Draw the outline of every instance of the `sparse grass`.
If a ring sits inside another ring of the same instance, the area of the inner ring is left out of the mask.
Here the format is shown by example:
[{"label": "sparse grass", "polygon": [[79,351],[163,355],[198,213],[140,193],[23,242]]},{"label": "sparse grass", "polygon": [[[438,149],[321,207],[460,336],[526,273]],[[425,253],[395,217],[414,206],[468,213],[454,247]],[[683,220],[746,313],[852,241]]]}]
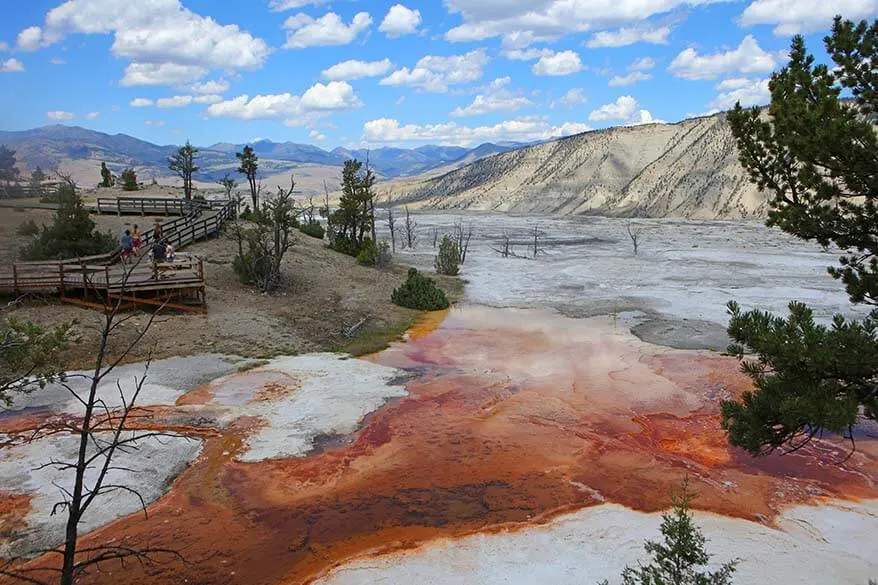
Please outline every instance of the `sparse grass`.
[{"label": "sparse grass", "polygon": [[389,347],[390,343],[401,340],[406,331],[413,326],[417,316],[386,325],[371,325],[367,322],[350,338],[344,340],[338,344],[334,351],[348,353],[355,357],[376,353]]}]

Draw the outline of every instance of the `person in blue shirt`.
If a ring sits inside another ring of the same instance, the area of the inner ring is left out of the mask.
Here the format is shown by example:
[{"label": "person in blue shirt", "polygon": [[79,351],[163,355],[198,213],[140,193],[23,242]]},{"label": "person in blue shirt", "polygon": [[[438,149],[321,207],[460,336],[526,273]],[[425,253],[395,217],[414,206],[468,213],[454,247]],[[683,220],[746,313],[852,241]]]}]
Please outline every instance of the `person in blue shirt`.
[{"label": "person in blue shirt", "polygon": [[129,258],[134,252],[134,239],[131,234],[130,230],[125,230],[124,234],[121,238],[120,242],[122,250],[122,258],[125,259]]}]

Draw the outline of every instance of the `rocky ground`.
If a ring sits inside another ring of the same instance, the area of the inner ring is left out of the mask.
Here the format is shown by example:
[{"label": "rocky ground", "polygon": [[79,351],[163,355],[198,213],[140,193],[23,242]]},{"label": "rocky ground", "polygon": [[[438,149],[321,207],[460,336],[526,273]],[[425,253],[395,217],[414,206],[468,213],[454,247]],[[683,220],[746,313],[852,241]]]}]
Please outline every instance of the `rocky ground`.
[{"label": "rocky ground", "polygon": [[[380,270],[357,265],[354,259],[328,249],[322,242],[299,233],[297,242],[285,260],[286,280],[277,294],[265,295],[238,282],[231,265],[235,250],[235,242],[226,235],[190,246],[186,251],[204,258],[208,308],[207,314],[168,314],[160,317],[130,355],[130,361],[141,361],[151,354],[155,358],[216,352],[251,357],[264,357],[313,351],[350,351],[358,355],[380,349],[387,341],[400,335],[419,313],[396,306],[390,300],[392,290],[404,281],[407,268],[403,265]],[[6,316],[28,319],[46,325],[76,320],[82,341],[71,348],[68,356],[74,368],[88,364],[96,346],[101,317],[97,312],[62,304],[52,298],[30,298],[6,312]],[[38,223],[51,221],[52,210],[0,208],[0,262],[11,262],[26,239],[16,234],[17,226],[31,218]],[[152,225],[154,218],[104,216],[93,216],[101,229],[119,233],[132,224]],[[147,322],[148,314],[143,313],[124,325],[114,340],[114,348],[118,350],[136,336],[138,328]],[[459,279],[440,278],[440,284],[454,299],[461,296],[463,285]],[[369,318],[351,339],[342,333],[365,317]]]}]

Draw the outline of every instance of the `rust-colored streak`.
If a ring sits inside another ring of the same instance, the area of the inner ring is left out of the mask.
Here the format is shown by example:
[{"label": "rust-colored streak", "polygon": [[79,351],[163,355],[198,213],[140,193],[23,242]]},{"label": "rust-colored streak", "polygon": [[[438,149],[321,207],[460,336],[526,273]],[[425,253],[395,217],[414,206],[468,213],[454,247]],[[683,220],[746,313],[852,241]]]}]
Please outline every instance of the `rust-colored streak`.
[{"label": "rust-colored streak", "polygon": [[32,495],[26,494],[0,492],[0,541],[6,542],[9,538],[13,536],[18,532],[26,528],[25,518],[31,507]]},{"label": "rust-colored streak", "polygon": [[[575,321],[541,313],[480,309],[456,311],[433,333],[396,345],[372,360],[422,373],[406,385],[410,395],[369,415],[355,435],[310,457],[246,464],[234,460],[253,421],[243,421],[206,441],[203,455],[176,482],[171,492],[150,508],[149,520],[132,515],[88,536],[86,542],[101,542],[126,535],[127,543],[180,548],[191,563],[126,568],[126,584],[304,584],[353,557],[416,546],[438,536],[454,536],[542,522],[562,512],[611,500],[646,512],[665,508],[670,491],[688,474],[699,493],[697,507],[731,516],[770,523],[782,507],[826,497],[877,498],[878,452],[874,440],[860,439],[865,446],[842,464],[844,444],[822,440],[794,455],[756,459],[729,447],[718,421],[718,402],[749,387],[735,360],[702,353],[675,351],[647,345],[601,321]],[[106,572],[85,577],[84,583],[115,583]]]}]

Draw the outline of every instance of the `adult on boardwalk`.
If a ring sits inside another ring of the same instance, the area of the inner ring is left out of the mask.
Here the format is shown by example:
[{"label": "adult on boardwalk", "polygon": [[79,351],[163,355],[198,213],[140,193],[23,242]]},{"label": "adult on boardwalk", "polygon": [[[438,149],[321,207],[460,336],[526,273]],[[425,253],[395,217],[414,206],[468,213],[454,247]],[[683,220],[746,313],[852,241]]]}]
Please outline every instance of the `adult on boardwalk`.
[{"label": "adult on boardwalk", "polygon": [[120,242],[122,253],[122,260],[124,261],[134,254],[134,247],[135,249],[134,241],[135,241],[131,234],[131,230],[126,230],[121,238]]}]

